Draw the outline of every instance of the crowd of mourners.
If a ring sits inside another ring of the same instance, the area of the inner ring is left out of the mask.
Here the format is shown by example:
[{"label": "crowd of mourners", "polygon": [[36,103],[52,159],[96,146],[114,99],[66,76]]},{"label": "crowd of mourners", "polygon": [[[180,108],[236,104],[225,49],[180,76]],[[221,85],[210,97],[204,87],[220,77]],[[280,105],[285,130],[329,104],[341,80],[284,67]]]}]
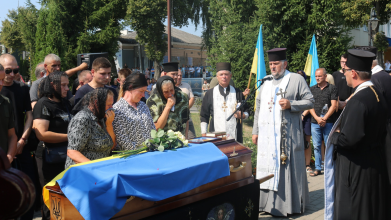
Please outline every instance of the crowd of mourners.
[{"label": "crowd of mourners", "polygon": [[[30,87],[26,84],[15,80],[19,70],[17,61],[13,55],[4,54],[0,56],[0,118],[1,123],[0,134],[1,149],[6,152],[8,159],[12,166],[25,172],[33,181],[36,185],[37,195],[43,195],[39,191],[49,182],[67,168],[75,164],[106,157],[111,155],[113,150],[133,150],[138,148],[145,140],[150,138],[151,129],[159,129],[179,131],[187,136],[189,132],[195,137],[194,126],[189,131],[189,104],[194,104],[194,96],[189,85],[177,84],[178,63],[169,64],[165,66],[162,75],[156,83],[154,79],[150,80],[145,74],[125,68],[118,70],[117,87],[108,85],[111,79],[112,66],[108,59],[101,57],[94,60],[89,71],[86,63],[66,71],[61,71],[61,59],[55,54],[47,54],[44,61],[36,66],[35,73],[37,80],[32,83]],[[38,201],[44,219],[50,219],[50,212],[42,201]],[[21,219],[32,219],[36,206],[31,208]],[[70,91],[69,78],[79,71],[79,73]],[[174,76],[164,76],[172,73]]]},{"label": "crowd of mourners", "polygon": [[[25,172],[36,184],[37,195],[41,195],[40,190],[60,173],[72,165],[106,157],[112,155],[113,150],[135,150],[146,140],[150,138],[151,130],[156,129],[179,131],[188,138],[195,138],[194,126],[190,116],[190,109],[194,103],[194,97],[190,85],[181,80],[185,77],[201,77],[206,74],[205,67],[178,67],[178,63],[174,62],[163,64],[161,77],[155,82],[153,69],[147,70],[145,75],[136,69],[123,68],[118,70],[118,77],[114,82],[115,86],[110,86],[112,66],[107,58],[101,57],[95,59],[90,67],[85,63],[66,71],[61,71],[61,59],[55,54],[48,54],[42,63],[37,64],[35,71],[36,80],[29,86],[20,81],[19,67],[16,58],[9,54],[2,54],[0,58],[0,137],[1,147],[12,166]],[[324,147],[334,123],[343,110],[354,91],[347,85],[345,77],[347,55],[343,55],[340,61],[341,69],[329,75],[323,67],[315,71],[316,84],[309,88],[315,101],[313,108],[302,112],[302,124],[304,133],[306,170],[312,177],[322,173],[324,157]],[[50,219],[50,212],[42,201],[38,201],[44,219]],[[209,82],[205,80],[202,89],[205,93],[220,82]],[[21,219],[32,219],[36,207],[33,206]],[[374,59],[372,67],[372,75],[383,70]],[[310,146],[311,136],[315,161],[315,170],[310,165],[312,151]],[[70,77],[77,73],[77,78],[70,89]],[[248,95],[249,89],[244,92],[237,92],[236,96],[242,97]],[[306,73],[300,69],[297,73],[307,79]],[[228,87],[232,81],[230,77],[224,82]],[[238,114],[236,118],[244,119],[249,116]]]}]

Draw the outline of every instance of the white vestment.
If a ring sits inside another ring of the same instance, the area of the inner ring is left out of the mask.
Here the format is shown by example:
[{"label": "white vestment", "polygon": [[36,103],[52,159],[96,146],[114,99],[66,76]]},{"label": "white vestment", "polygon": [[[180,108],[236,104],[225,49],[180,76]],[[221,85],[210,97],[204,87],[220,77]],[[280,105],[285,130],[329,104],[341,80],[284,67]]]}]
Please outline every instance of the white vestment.
[{"label": "white vestment", "polygon": [[260,189],[264,189],[278,191],[278,186],[280,171],[280,166],[281,130],[280,132],[282,117],[281,107],[279,103],[281,96],[276,94],[280,92],[280,88],[284,93],[289,82],[290,77],[290,73],[286,70],[285,75],[280,84],[276,85],[273,85],[272,81],[265,81],[263,87],[263,91],[261,95],[261,99],[266,101],[261,102],[259,115],[263,115],[258,120],[259,133],[258,138],[258,149],[256,178],[261,178],[273,173],[275,177],[261,184],[260,185]]},{"label": "white vestment", "polygon": [[235,111],[237,103],[236,92],[234,87],[230,86],[230,90],[224,101],[224,97],[220,93],[219,86],[215,86],[213,92],[213,105],[214,113],[213,117],[214,121],[214,131],[225,131],[226,133],[227,139],[236,139],[237,135],[237,122],[235,117],[232,117],[229,121],[225,120]]}]

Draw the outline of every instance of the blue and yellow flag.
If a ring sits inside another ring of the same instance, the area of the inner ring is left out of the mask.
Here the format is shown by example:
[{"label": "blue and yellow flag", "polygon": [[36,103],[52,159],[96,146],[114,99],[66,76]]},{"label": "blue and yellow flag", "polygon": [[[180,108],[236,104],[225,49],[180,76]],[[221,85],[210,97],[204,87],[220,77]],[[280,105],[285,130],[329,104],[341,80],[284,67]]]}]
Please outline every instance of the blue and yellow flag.
[{"label": "blue and yellow flag", "polygon": [[[251,72],[256,74],[256,78],[257,82],[255,86],[257,88],[260,84],[261,82],[257,80],[263,79],[266,75],[266,70],[264,56],[263,43],[262,30],[262,26],[261,24],[259,31],[259,33],[255,51],[252,65]],[[255,100],[258,94],[259,90],[259,89],[256,91]],[[254,109],[256,109],[256,105],[254,105]]]},{"label": "blue and yellow flag", "polygon": [[305,66],[304,70],[306,74],[306,75],[310,76],[310,87],[317,84],[315,77],[315,72],[319,67],[319,66],[316,43],[315,39],[315,35],[314,34],[312,40]]}]

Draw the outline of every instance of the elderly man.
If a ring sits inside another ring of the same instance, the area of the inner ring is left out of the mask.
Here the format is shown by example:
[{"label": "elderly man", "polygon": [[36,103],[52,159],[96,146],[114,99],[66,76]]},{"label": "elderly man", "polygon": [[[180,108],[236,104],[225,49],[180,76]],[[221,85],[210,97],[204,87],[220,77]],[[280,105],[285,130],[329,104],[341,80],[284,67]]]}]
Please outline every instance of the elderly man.
[{"label": "elderly man", "polygon": [[256,178],[261,178],[274,173],[274,178],[265,182],[260,185],[260,196],[259,211],[264,211],[276,216],[286,216],[289,214],[304,212],[305,205],[309,203],[309,195],[306,172],[305,170],[304,143],[301,117],[301,113],[305,110],[313,108],[313,97],[303,77],[298,74],[293,74],[287,70],[286,52],[286,48],[276,48],[268,51],[269,65],[272,76],[267,76],[270,80],[265,82],[259,91],[256,101],[256,110],[254,118],[253,134],[252,139],[253,143],[258,145],[257,165]]},{"label": "elderly man", "polygon": [[348,86],[355,89],[344,110],[336,122],[330,134],[326,150],[325,173],[325,219],[389,219],[390,214],[389,203],[387,194],[389,189],[387,181],[387,169],[385,159],[385,154],[383,148],[387,122],[384,118],[388,115],[387,104],[383,96],[370,80],[371,78],[371,67],[375,54],[365,51],[352,49],[348,50],[348,54],[346,66],[344,70]]},{"label": "elderly man", "polygon": [[[43,63],[41,63],[37,64],[36,69],[35,71],[37,76],[38,71],[40,76],[43,72],[45,74],[42,77],[33,82],[30,91],[30,93],[31,105],[33,109],[35,105],[38,100],[38,88],[40,83],[44,77],[55,71],[60,71],[61,69],[61,61],[60,57],[54,54],[48,54],[45,58]],[[87,64],[83,62],[80,66],[71,69],[64,72],[70,77],[76,73],[76,72],[81,71],[88,68],[88,64]],[[73,96],[71,91],[69,89],[67,96],[68,99],[71,99]]]},{"label": "elderly man", "polygon": [[[200,115],[201,119],[201,130],[202,136],[206,135],[209,122],[210,122],[209,128],[209,132],[219,131],[220,132],[226,132],[227,139],[234,139],[242,143],[243,141],[242,120],[249,117],[247,105],[241,109],[244,109],[243,113],[239,110],[228,122],[227,119],[235,110],[238,105],[244,98],[241,91],[234,87],[229,85],[232,76],[230,63],[223,62],[216,64],[217,78],[219,85],[207,91],[203,99]],[[208,120],[212,117],[210,121]]]}]

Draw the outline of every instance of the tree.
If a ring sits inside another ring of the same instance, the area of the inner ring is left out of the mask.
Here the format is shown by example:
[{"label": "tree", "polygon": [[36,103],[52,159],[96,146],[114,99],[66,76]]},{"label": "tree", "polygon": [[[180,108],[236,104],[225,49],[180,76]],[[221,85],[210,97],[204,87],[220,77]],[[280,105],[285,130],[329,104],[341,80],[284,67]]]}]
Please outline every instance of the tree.
[{"label": "tree", "polygon": [[[372,39],[376,39],[376,35],[379,31],[379,26],[386,23],[390,20],[391,16],[391,2],[388,0],[347,0],[342,3],[343,14],[345,18],[346,24],[347,25],[354,28],[368,23],[369,18],[370,20],[370,14],[373,8],[375,9],[377,17],[379,20],[379,24],[375,29],[374,33],[372,33]],[[379,64],[383,64],[383,50],[378,50],[377,58],[379,59]],[[358,46],[364,46],[363,44]]]},{"label": "tree", "polygon": [[[165,19],[167,16],[167,0],[156,0],[152,1],[148,0],[129,0],[128,15],[126,19],[128,25],[138,33],[136,39],[145,49],[145,51],[148,58],[154,61],[155,77],[157,80],[160,76],[160,71],[157,64],[162,60],[167,50],[167,38],[165,37]],[[202,0],[171,0],[172,12],[171,21],[174,26],[180,27],[188,25],[189,19],[197,26],[199,23],[199,19],[201,7],[204,1]]]},{"label": "tree", "polygon": [[76,58],[77,54],[91,52],[108,52],[110,61],[112,57],[118,51],[118,39],[122,25],[122,20],[126,15],[126,0],[75,0],[69,1],[47,0],[43,0],[37,24],[37,30],[35,38],[36,54],[34,64],[42,62],[45,56],[50,53],[54,53],[60,56],[62,60],[62,69],[64,70],[76,66]]},{"label": "tree", "polygon": [[163,22],[166,16],[164,12],[166,8],[167,0],[156,0],[152,1],[148,0],[130,0],[128,8],[128,21],[131,28],[137,32],[137,36],[136,39],[140,44],[144,46],[147,57],[154,61],[155,77],[157,80],[160,76],[160,70],[158,64],[163,58],[167,50],[166,38],[164,39],[164,26]]},{"label": "tree", "polygon": [[264,41],[265,49],[270,49],[276,47],[286,47],[288,52],[289,70],[296,71],[304,68],[313,33],[316,37],[319,62],[320,67],[325,67],[329,73],[340,68],[339,63],[340,56],[348,50],[351,39],[348,35],[350,28],[344,26],[344,21],[340,7],[342,0],[331,0],[327,1],[319,0],[310,0],[298,1],[294,0],[284,1],[278,1],[268,0],[264,1],[258,0],[257,2],[260,10],[257,11],[258,19],[258,23],[264,24]]},{"label": "tree", "polygon": [[[16,10],[10,10],[6,17],[9,17],[2,22],[2,30],[1,41],[6,47],[15,49],[19,51],[19,52],[26,51],[28,52],[30,60],[34,59],[35,43],[36,25],[38,17],[38,11],[32,3],[28,0],[25,7],[20,7]],[[22,74],[29,74],[28,67],[30,62],[22,60],[19,64]],[[30,69],[30,72],[34,71]],[[34,76],[34,74],[31,75]]]}]

